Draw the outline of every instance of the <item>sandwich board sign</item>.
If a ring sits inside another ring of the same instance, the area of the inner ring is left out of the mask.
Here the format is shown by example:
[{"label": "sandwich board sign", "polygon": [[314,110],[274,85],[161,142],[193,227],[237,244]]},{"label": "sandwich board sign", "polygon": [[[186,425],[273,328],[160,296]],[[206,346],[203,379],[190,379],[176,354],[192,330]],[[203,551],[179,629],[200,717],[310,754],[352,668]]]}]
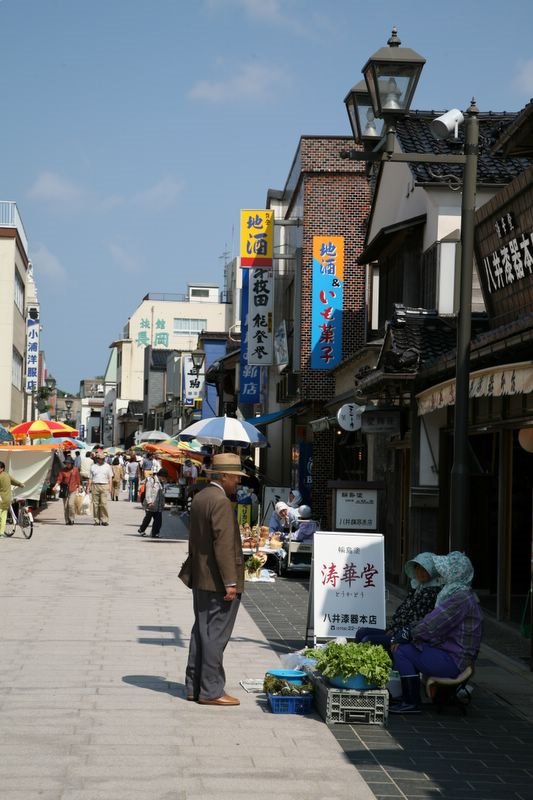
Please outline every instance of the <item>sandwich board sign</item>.
[{"label": "sandwich board sign", "polygon": [[377,533],[355,532],[317,531],[313,538],[313,570],[310,600],[313,604],[313,640],[341,637],[352,639],[360,627],[386,629],[384,546],[384,535]]}]

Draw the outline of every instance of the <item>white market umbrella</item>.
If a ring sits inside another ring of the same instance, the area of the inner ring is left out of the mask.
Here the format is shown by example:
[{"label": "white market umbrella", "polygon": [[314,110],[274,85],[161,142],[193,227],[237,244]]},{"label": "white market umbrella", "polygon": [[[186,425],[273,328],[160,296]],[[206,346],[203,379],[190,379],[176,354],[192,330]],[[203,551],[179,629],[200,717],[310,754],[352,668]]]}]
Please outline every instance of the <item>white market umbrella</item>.
[{"label": "white market umbrella", "polygon": [[243,420],[239,420],[232,417],[224,416],[207,418],[197,421],[180,432],[177,437],[181,441],[189,441],[195,439],[202,444],[218,446],[245,447],[251,446],[256,447],[262,447],[268,444],[266,437],[254,426]]},{"label": "white market umbrella", "polygon": [[163,441],[168,439],[168,433],[160,430],[151,430],[147,431],[142,431],[139,436],[138,439],[139,442],[158,442]]}]

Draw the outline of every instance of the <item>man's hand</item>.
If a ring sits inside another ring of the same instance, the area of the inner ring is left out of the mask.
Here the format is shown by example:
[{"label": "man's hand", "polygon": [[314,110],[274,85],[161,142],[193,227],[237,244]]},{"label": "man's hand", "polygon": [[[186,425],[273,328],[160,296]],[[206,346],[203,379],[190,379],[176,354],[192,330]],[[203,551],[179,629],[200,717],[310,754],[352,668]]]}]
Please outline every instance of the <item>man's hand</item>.
[{"label": "man's hand", "polygon": [[237,596],[237,591],[236,586],[227,586],[229,587],[225,587],[226,593],[224,597],[225,602],[226,601],[233,601]]}]

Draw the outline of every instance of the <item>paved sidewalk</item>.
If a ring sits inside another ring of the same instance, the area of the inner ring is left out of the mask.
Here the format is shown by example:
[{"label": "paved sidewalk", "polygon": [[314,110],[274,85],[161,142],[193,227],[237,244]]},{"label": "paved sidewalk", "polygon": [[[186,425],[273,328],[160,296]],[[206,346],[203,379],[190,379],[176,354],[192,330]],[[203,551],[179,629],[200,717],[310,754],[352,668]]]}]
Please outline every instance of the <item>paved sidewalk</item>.
[{"label": "paved sidewalk", "polygon": [[239,708],[207,708],[184,700],[183,680],[192,615],[190,593],[175,577],[186,552],[186,534],[179,518],[166,512],[161,539],[142,538],[136,533],[143,512],[138,505],[121,500],[110,504],[110,527],[93,527],[91,518],[81,518],[73,528],[63,525],[61,503],[52,503],[38,515],[32,540],[16,537],[0,539],[0,641],[2,668],[0,675],[0,800],[192,800],[253,798],[257,800],[315,800],[336,797],[370,800],[375,797],[347,757],[344,749],[316,714],[304,717],[270,714],[257,695],[243,691],[239,680],[262,677],[267,669],[279,665],[275,651],[242,606],[233,638],[226,652],[227,690],[242,700]]},{"label": "paved sidewalk", "polygon": [[[357,768],[379,800],[402,798],[408,800],[533,800],[533,674],[519,656],[527,651],[527,642],[505,627],[489,621],[484,644],[477,662],[472,701],[465,717],[456,709],[438,710],[426,704],[420,716],[389,716],[388,727],[340,724],[331,726],[330,730],[342,746],[349,761]],[[278,653],[289,652],[303,647],[307,620],[308,581],[300,576],[270,584],[248,584],[244,602],[250,613]],[[389,605],[393,607],[399,598],[390,597]],[[511,652],[516,658],[506,657],[505,652]]]}]

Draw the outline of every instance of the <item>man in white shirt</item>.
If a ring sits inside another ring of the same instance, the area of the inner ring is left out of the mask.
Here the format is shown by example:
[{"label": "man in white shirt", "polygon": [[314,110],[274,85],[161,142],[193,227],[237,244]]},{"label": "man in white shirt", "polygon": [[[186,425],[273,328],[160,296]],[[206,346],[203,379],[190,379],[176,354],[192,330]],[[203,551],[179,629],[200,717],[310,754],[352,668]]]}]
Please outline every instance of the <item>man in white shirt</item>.
[{"label": "man in white shirt", "polygon": [[112,468],[105,460],[105,455],[103,450],[97,450],[95,456],[95,463],[91,466],[88,488],[88,492],[92,492],[94,524],[106,526],[109,524],[109,518],[107,502],[112,490]]}]

